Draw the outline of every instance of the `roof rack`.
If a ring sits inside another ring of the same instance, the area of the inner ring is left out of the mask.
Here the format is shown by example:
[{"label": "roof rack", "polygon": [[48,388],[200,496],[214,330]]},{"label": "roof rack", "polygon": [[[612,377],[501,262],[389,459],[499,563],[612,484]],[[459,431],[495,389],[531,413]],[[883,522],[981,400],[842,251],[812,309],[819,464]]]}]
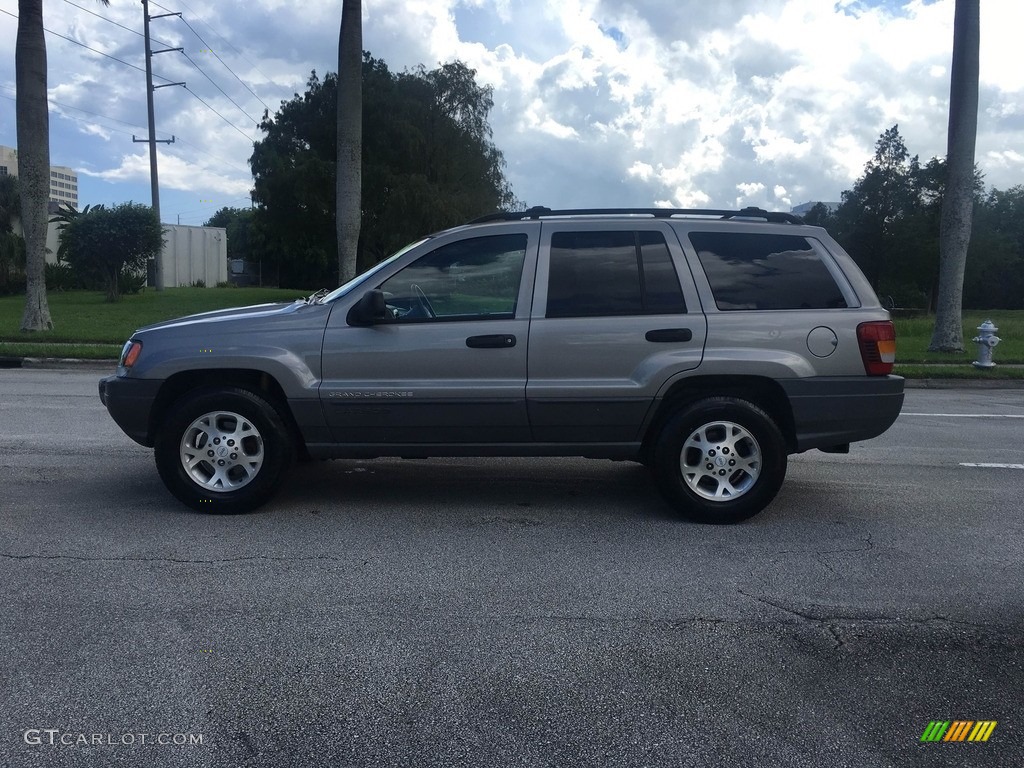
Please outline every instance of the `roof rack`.
[{"label": "roof rack", "polygon": [[473,220],[467,224],[479,224],[497,221],[516,221],[555,217],[580,216],[610,216],[614,215],[633,216],[645,216],[655,218],[670,218],[678,216],[693,216],[716,217],[723,219],[762,219],[771,223],[780,223],[803,224],[803,219],[791,213],[771,212],[755,207],[748,207],[738,210],[702,209],[640,208],[552,209],[541,206],[536,206],[520,212],[499,211]]}]

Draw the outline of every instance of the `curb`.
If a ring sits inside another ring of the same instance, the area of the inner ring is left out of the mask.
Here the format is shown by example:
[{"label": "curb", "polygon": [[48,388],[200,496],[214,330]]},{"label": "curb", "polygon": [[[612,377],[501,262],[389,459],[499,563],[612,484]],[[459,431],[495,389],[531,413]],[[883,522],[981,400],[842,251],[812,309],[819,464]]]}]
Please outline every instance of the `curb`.
[{"label": "curb", "polygon": [[1015,390],[1024,389],[1024,379],[968,379],[946,378],[932,379],[934,378],[915,379],[905,378],[905,389],[971,389],[994,390]]},{"label": "curb", "polygon": [[12,369],[16,368],[31,369],[41,369],[52,370],[56,369],[114,371],[117,366],[117,360],[95,360],[64,358],[0,357],[0,369]]}]

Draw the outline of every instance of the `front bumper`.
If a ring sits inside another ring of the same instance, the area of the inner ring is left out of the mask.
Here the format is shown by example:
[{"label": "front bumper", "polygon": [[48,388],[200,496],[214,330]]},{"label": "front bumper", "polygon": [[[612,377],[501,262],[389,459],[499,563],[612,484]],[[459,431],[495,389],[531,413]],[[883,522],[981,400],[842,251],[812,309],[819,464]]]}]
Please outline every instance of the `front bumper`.
[{"label": "front bumper", "polygon": [[904,380],[901,376],[820,377],[779,381],[789,398],[793,413],[796,443],[796,450],[800,452],[816,448],[826,448],[873,438],[885,432],[896,420],[901,410],[904,398]]},{"label": "front bumper", "polygon": [[130,437],[143,446],[152,447],[154,443],[150,427],[152,409],[161,385],[163,381],[108,376],[99,381],[99,394],[101,401],[120,428]]}]

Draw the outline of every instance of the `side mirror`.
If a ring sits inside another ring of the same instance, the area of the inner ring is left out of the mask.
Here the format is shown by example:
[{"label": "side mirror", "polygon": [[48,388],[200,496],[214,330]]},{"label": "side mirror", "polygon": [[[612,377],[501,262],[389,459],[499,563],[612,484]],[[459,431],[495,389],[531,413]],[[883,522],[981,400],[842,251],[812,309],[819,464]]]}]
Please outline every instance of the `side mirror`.
[{"label": "side mirror", "polygon": [[349,312],[347,319],[349,325],[366,327],[381,323],[387,323],[393,319],[387,308],[383,292],[377,288],[365,293],[353,306]]}]

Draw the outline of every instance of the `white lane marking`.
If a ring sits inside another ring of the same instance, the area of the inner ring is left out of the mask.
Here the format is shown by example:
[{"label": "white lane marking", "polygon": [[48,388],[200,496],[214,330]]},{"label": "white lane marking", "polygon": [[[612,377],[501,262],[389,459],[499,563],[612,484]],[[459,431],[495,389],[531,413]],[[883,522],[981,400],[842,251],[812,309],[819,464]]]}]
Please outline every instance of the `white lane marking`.
[{"label": "white lane marking", "polygon": [[987,468],[995,468],[1018,469],[1024,470],[1024,464],[985,463],[960,463],[960,466],[964,467]]},{"label": "white lane marking", "polygon": [[900,416],[940,417],[963,418],[989,418],[1012,419],[1024,419],[1024,414],[965,414],[933,413],[901,412]]}]

